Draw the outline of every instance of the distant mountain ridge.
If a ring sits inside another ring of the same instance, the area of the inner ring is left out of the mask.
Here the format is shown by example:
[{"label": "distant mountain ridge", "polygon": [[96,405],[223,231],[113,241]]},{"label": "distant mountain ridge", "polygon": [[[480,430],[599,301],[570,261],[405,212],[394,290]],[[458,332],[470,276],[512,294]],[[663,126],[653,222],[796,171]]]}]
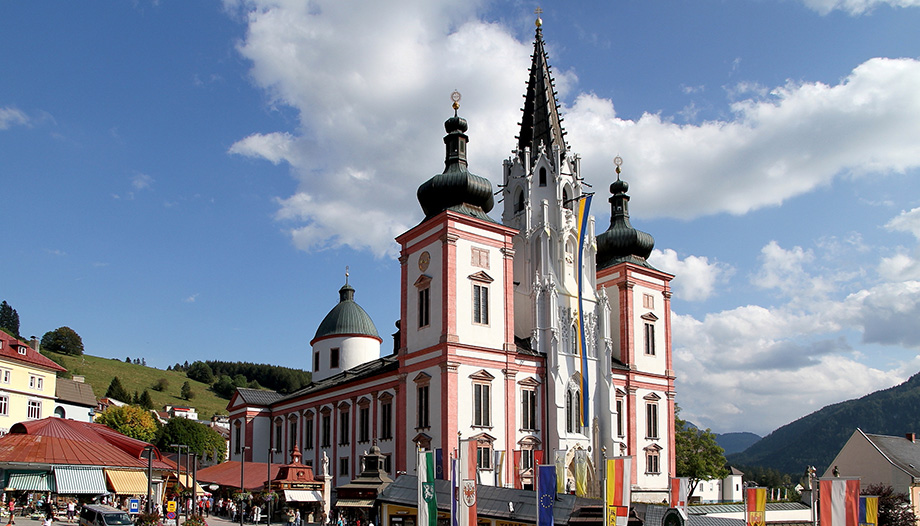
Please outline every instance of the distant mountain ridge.
[{"label": "distant mountain ridge", "polygon": [[830,405],[777,429],[742,452],[726,456],[730,464],[738,466],[756,466],[776,469],[788,474],[801,474],[811,465],[815,466],[821,475],[857,427],[868,433],[901,436],[909,432],[920,432],[920,374],[916,374],[902,384],[855,399]]},{"label": "distant mountain ridge", "polygon": [[748,432],[730,432],[721,434],[715,432],[715,438],[718,445],[723,448],[726,455],[741,452],[743,451],[763,438],[756,434]]}]

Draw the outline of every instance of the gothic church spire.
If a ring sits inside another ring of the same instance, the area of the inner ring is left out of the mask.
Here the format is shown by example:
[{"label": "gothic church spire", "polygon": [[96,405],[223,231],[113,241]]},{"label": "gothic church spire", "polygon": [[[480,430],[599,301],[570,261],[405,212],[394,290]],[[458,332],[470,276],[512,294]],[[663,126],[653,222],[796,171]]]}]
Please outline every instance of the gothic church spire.
[{"label": "gothic church spire", "polygon": [[523,156],[524,149],[528,147],[535,157],[542,146],[549,155],[554,146],[558,146],[563,157],[566,153],[565,134],[561,124],[563,120],[560,115],[554,87],[554,80],[551,74],[542,34],[542,21],[539,17],[536,21],[536,30],[534,42],[534,50],[523,111],[523,116],[518,141],[519,155]]}]

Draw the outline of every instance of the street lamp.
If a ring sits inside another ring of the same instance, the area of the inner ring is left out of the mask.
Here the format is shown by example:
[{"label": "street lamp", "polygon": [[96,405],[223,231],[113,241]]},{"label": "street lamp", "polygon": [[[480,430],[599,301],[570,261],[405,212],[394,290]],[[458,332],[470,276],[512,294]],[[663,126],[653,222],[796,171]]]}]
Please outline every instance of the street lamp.
[{"label": "street lamp", "polygon": [[240,477],[240,502],[238,507],[238,511],[239,519],[240,526],[243,526],[244,516],[243,502],[244,484],[244,476],[245,456],[245,452],[251,448],[248,446],[241,446]]},{"label": "street lamp", "polygon": [[271,465],[273,461],[273,455],[277,450],[274,448],[270,447],[269,452],[267,466],[267,494],[269,497],[268,503],[268,507],[267,526],[271,526],[272,499],[273,500],[271,492]]},{"label": "street lamp", "polygon": [[[171,444],[170,447],[176,448],[178,453],[177,466],[177,478],[175,492],[176,490],[176,500],[179,501],[180,499],[180,493],[178,488],[180,483],[181,474],[182,458],[182,448],[189,449],[189,445],[175,444]],[[187,521],[187,515],[186,518]]]},{"label": "street lamp", "polygon": [[[187,457],[187,478],[191,481],[192,501],[192,506],[189,507],[192,508],[197,516],[197,492],[196,485],[197,485],[194,474],[197,467],[197,453],[193,453],[189,448],[189,453]],[[186,509],[186,520],[188,520],[189,511]]]},{"label": "street lamp", "polygon": [[149,445],[144,447],[143,452],[147,452],[148,464],[148,468],[147,477],[148,481],[147,488],[147,500],[145,509],[148,516],[151,512],[152,500],[152,463],[155,446]]}]

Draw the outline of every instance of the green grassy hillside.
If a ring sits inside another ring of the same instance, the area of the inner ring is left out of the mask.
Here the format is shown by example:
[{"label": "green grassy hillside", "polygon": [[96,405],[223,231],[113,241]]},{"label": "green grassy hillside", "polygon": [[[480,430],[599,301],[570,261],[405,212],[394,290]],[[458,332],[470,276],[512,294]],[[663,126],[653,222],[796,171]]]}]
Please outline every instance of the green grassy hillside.
[{"label": "green grassy hillside", "polygon": [[[209,385],[189,379],[184,372],[167,371],[145,366],[128,363],[121,360],[96,357],[88,355],[72,356],[43,351],[45,355],[66,367],[71,375],[81,375],[85,377],[85,382],[92,385],[93,391],[97,398],[104,396],[112,379],[117,376],[128,392],[133,394],[136,390],[140,395],[147,388],[154,403],[154,408],[160,410],[166,405],[195,407],[201,420],[208,419],[215,414],[227,414],[226,408],[228,400],[219,397],[208,389]],[[186,380],[190,383],[194,396],[191,400],[185,400],[180,397],[181,387]],[[168,386],[162,393],[151,388],[161,378],[168,380]]]}]

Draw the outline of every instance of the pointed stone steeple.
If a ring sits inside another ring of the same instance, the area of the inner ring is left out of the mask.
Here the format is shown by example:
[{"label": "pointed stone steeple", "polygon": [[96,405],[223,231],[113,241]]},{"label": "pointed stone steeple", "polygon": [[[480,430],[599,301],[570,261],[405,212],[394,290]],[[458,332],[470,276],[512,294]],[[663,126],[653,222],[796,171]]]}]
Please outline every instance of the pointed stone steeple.
[{"label": "pointed stone steeple", "polygon": [[565,132],[561,126],[562,120],[559,112],[554,85],[542,35],[542,20],[537,18],[533,53],[520,131],[518,138],[519,155],[523,157],[525,148],[529,148],[534,158],[543,147],[549,156],[554,146],[558,146],[562,157],[566,155]]}]

